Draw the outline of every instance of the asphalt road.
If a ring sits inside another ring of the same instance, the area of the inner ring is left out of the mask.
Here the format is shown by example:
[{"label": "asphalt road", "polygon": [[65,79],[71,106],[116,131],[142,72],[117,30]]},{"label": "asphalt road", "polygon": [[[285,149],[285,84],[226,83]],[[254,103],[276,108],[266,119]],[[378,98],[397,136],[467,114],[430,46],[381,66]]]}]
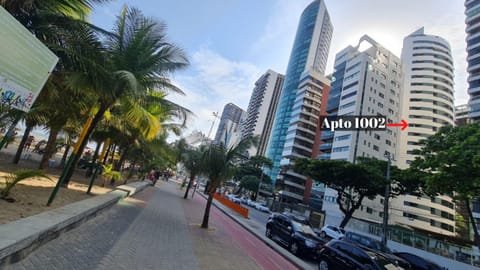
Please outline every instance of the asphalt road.
[{"label": "asphalt road", "polygon": [[[262,225],[262,233],[265,233],[265,226],[267,222],[270,215],[269,213],[266,213],[258,210],[253,207],[248,206],[244,204],[241,205],[248,208],[249,208],[249,218],[253,220]],[[316,262],[312,260],[304,258],[301,258],[304,262],[310,265],[315,270],[318,266]],[[281,244],[277,243],[279,246],[283,246]],[[287,249],[286,247],[283,248]]]}]

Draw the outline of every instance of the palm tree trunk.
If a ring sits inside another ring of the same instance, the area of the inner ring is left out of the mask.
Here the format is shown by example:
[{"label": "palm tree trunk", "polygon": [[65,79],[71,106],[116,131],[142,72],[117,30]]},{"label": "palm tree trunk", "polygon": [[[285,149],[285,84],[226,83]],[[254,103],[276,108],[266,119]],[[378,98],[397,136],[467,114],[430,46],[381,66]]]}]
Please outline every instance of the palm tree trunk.
[{"label": "palm tree trunk", "polygon": [[52,157],[56,150],[56,143],[57,135],[59,134],[60,130],[61,129],[51,128],[50,131],[46,147],[45,148],[45,153],[44,153],[39,165],[39,169],[43,169],[46,168],[49,160]]},{"label": "palm tree trunk", "polygon": [[26,123],[26,128],[15,155],[13,160],[13,164],[18,164],[22,153],[25,146],[27,140],[30,135],[30,133],[33,128],[35,124],[28,121]]},{"label": "palm tree trunk", "polygon": [[115,165],[114,170],[119,171],[120,171],[122,166],[126,159],[128,152],[130,149],[132,145],[133,144],[128,144],[125,148],[120,157],[118,164]]},{"label": "palm tree trunk", "polygon": [[209,192],[209,196],[208,197],[206,206],[205,211],[203,218],[202,225],[201,223],[201,228],[208,228],[209,219],[209,215],[210,209],[212,203],[213,197],[213,193],[211,192]]},{"label": "palm tree trunk", "polygon": [[190,174],[190,179],[187,186],[184,196],[184,199],[187,199],[189,190],[193,184],[195,176],[194,174]]},{"label": "palm tree trunk", "polygon": [[71,147],[70,144],[67,144],[63,155],[62,157],[60,166],[63,168],[65,165],[68,154],[69,151]]},{"label": "palm tree trunk", "polygon": [[93,158],[93,162],[94,162],[98,159],[99,155],[100,149],[102,142],[97,142],[97,143],[94,153]]},{"label": "palm tree trunk", "polygon": [[107,163],[108,157],[112,148],[112,145],[108,145],[108,147],[103,158],[102,163],[105,164]]},{"label": "palm tree trunk", "polygon": [[84,149],[87,144],[91,134],[92,134],[94,130],[103,117],[103,116],[105,112],[109,107],[110,106],[101,106],[97,113],[95,115],[82,141],[77,153],[72,153],[70,158],[72,158],[72,162],[70,167],[69,168],[65,168],[66,172],[65,173],[65,178],[62,185],[63,187],[67,187],[76,166],[82,154]]}]

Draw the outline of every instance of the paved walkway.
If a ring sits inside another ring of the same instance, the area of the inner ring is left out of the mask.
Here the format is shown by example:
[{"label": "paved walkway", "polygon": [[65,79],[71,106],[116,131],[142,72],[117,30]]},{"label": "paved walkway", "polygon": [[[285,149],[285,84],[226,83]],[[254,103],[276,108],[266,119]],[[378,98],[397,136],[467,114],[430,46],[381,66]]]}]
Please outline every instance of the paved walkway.
[{"label": "paved walkway", "polygon": [[97,217],[49,242],[36,250],[23,260],[5,269],[173,269],[177,270],[190,269],[226,270],[271,269],[296,269],[293,265],[218,210],[212,205],[210,219],[210,230],[199,229],[205,206],[205,200],[199,196],[188,200],[183,200],[183,191],[178,190],[178,184],[171,182],[159,182],[156,187],[151,187],[131,198],[121,202]]}]

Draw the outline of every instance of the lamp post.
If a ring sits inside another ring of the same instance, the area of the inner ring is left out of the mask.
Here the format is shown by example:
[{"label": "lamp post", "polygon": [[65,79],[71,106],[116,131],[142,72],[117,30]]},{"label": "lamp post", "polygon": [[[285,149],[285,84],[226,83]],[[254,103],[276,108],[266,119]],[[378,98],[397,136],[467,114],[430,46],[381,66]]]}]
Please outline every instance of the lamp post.
[{"label": "lamp post", "polygon": [[382,242],[385,247],[387,246],[388,225],[388,202],[390,191],[390,187],[391,183],[390,179],[390,175],[391,157],[389,152],[387,155],[387,163],[386,182],[385,193],[384,202],[383,223],[383,233]]},{"label": "lamp post", "polygon": [[259,195],[260,188],[262,183],[263,177],[263,169],[264,169],[262,165],[261,170],[261,174],[258,188],[256,194],[255,199],[256,201]]}]

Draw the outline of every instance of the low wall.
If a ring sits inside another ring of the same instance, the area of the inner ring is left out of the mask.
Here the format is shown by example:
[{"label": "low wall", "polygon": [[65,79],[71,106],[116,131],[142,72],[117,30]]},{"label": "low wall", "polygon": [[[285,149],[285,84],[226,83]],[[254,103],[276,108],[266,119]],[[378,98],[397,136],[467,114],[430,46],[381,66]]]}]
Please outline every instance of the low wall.
[{"label": "low wall", "polygon": [[228,207],[241,215],[246,218],[248,218],[249,213],[247,212],[249,211],[248,208],[246,208],[238,204],[231,201],[224,197],[223,197],[216,193],[214,193],[213,197],[224,205]]}]

